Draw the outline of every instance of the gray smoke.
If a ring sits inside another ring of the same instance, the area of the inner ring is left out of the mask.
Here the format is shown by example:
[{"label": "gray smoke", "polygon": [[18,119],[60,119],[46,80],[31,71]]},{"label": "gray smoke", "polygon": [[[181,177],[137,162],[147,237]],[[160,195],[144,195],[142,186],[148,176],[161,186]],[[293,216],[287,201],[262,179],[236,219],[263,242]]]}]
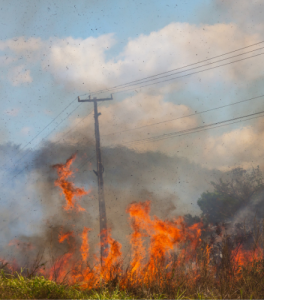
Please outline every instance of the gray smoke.
[{"label": "gray smoke", "polygon": [[[21,255],[25,248],[34,255],[46,248],[51,248],[54,256],[65,253],[69,247],[66,242],[61,244],[57,242],[57,237],[60,232],[74,231],[76,235],[81,233],[84,227],[92,228],[89,234],[92,252],[97,250],[99,227],[96,177],[93,171],[95,164],[94,140],[88,140],[84,146],[48,143],[40,150],[23,152],[15,145],[7,144],[0,147],[2,162],[7,167],[1,171],[2,190],[0,219],[1,223],[1,257],[6,258]],[[125,147],[109,148],[104,147],[102,151],[104,168],[105,196],[107,211],[108,225],[111,229],[113,238],[122,243],[125,255],[129,250],[127,241],[130,230],[126,209],[131,202],[138,201],[152,200],[151,213],[163,219],[170,218],[185,214],[200,215],[201,211],[197,205],[197,200],[202,192],[210,188],[209,182],[220,177],[222,173],[216,170],[207,170],[183,158],[173,157],[157,152],[138,153]],[[90,192],[78,202],[87,211],[78,213],[64,211],[65,200],[59,188],[53,184],[57,176],[56,171],[52,166],[58,163],[64,163],[74,152],[78,155],[72,167],[75,171],[72,180],[76,186],[83,187]],[[12,157],[18,153],[20,157],[25,156],[18,164],[8,161],[6,157]],[[9,242],[15,239],[19,241],[17,246],[8,246]],[[80,237],[76,237],[75,243],[80,243]]]}]

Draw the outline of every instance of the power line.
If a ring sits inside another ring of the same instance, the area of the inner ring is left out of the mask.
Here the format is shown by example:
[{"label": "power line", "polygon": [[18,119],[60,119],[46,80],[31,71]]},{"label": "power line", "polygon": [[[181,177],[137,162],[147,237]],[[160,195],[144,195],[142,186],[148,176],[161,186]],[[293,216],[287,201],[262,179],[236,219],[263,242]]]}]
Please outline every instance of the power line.
[{"label": "power line", "polygon": [[[61,121],[59,124],[57,124],[51,132],[32,148],[32,149],[36,147],[46,139],[56,128],[70,116],[80,105],[81,104],[79,104],[62,120]],[[28,155],[28,151],[27,153],[25,153],[22,157],[18,159],[15,163],[16,164],[20,161],[26,156]]]},{"label": "power line", "polygon": [[[107,136],[120,133],[131,131],[147,127],[153,126],[155,125],[164,123],[192,116],[199,114],[204,113],[215,110],[230,106],[245,102],[260,98],[264,96],[265,95],[259,95],[261,96],[254,97],[247,99],[239,101],[229,104],[214,108],[206,110],[192,114],[176,118],[170,120],[160,121],[162,122],[153,123],[148,125],[142,126],[135,128],[126,130],[103,135],[101,136]],[[81,168],[90,158],[89,156],[80,166],[79,168]],[[84,120],[84,119],[80,121],[75,125],[77,126],[80,122]],[[90,115],[92,112],[89,114]],[[85,117],[86,118],[88,115]],[[72,129],[69,131],[70,132]]]},{"label": "power line", "polygon": [[18,150],[20,151],[25,148],[38,136],[56,120],[68,107],[72,104],[74,100],[72,100],[57,116],[53,119],[37,134],[24,146]]},{"label": "power line", "polygon": [[[202,131],[204,131],[217,128],[226,126],[244,121],[259,118],[264,116],[257,116],[258,114],[262,114],[263,112],[264,111],[260,112],[239,117],[210,124],[203,126],[196,127],[188,130],[193,130],[194,131],[188,132],[184,132],[187,131],[187,130],[176,132],[172,132],[173,136],[168,136],[168,137],[164,134],[165,135],[155,136],[156,140],[149,140],[152,138],[150,138],[139,140],[132,141],[123,143],[119,143],[121,145],[133,143],[141,144],[149,142],[154,142],[163,139],[175,137],[183,135],[185,135]],[[80,170],[92,157],[93,156],[89,156],[79,167]],[[118,143],[117,143],[113,144],[114,145],[118,145]],[[230,123],[227,123],[231,121],[235,121]]]},{"label": "power line", "polygon": [[[259,98],[263,97],[265,95],[262,95],[248,99],[240,101],[230,104],[222,106],[215,108],[210,109],[192,114],[176,118],[159,122],[146,125],[135,128],[125,130],[111,133],[102,135],[103,137],[106,136],[112,135],[125,132],[136,130],[147,127],[157,125],[163,123],[169,122],[183,118],[189,117],[195,115],[208,112],[211,111],[229,106],[235,105],[240,103],[245,102]],[[92,112],[87,115],[75,125],[75,126],[62,136],[63,137],[56,142],[57,143],[65,136],[69,133],[74,130],[74,128],[78,126],[85,118],[91,114],[92,114]]]},{"label": "power line", "polygon": [[[241,61],[257,56],[264,54],[262,53],[249,57],[245,58],[235,61],[221,65],[217,66],[207,69],[199,71],[181,76],[180,76],[170,79],[150,84],[148,85],[151,85],[179,78],[191,75],[213,69],[223,66],[228,65],[232,63]],[[199,113],[204,113],[212,110],[217,109],[228,106],[251,100],[257,98],[262,97],[260,96],[258,97],[256,97],[238,102],[236,103],[227,105],[209,110],[201,112]],[[167,120],[169,121],[165,121],[154,124],[142,126],[143,127],[145,127],[158,124],[161,123],[172,121],[172,120]],[[76,124],[76,126],[82,121],[89,115],[92,113],[90,113],[83,119]],[[174,119],[173,120],[174,120],[187,117],[189,116],[184,116],[185,117],[181,117]],[[110,133],[112,134],[103,135],[103,136],[107,136],[116,133]],[[64,136],[68,134],[72,129],[68,131]],[[130,129],[132,130],[139,129],[137,128],[133,129]],[[124,92],[125,91],[120,91],[120,92]],[[118,93],[120,93],[119,92],[115,92]],[[75,110],[77,108],[76,106]],[[130,131],[129,130],[125,130],[128,131]],[[52,130],[51,134],[53,132]],[[251,50],[250,52],[252,52]],[[148,86],[147,84],[146,86]],[[144,87],[143,85],[142,87]],[[139,88],[141,88],[140,86]],[[192,115],[188,115],[190,116]]]},{"label": "power line", "polygon": [[[72,114],[80,105],[81,104],[79,104],[57,125],[46,137],[50,135],[55,129],[56,128]],[[18,176],[20,174],[27,168],[28,168],[29,165],[27,165],[11,178],[11,180]],[[26,152],[21,158],[14,163],[15,164],[16,164],[26,156],[30,153],[28,152]],[[40,143],[45,139],[41,140],[38,144],[33,147],[33,148],[40,144]],[[1,187],[3,185],[2,183]]]},{"label": "power line", "polygon": [[[115,92],[114,94],[117,93],[124,92],[138,88],[142,88],[143,87],[160,83],[187,76],[202,72],[213,69],[223,66],[228,65],[232,63],[237,62],[257,56],[264,54],[262,53],[256,55],[239,60],[228,63],[210,68],[187,74],[166,80],[157,82],[150,84],[138,87],[131,89],[128,90]],[[263,41],[260,42],[243,48],[241,48],[233,51],[214,57],[215,58],[241,50],[259,44],[263,43]],[[162,74],[170,72],[175,70],[185,68],[183,67],[169,71],[165,72],[138,80],[139,81],[144,80],[147,78],[153,77]],[[227,58],[226,59],[228,59],[242,55],[247,54],[251,52],[263,49],[263,47],[241,54],[239,54],[235,56]],[[224,59],[222,59],[222,60],[207,64],[207,65],[216,63],[217,62],[223,61]],[[185,66],[185,67],[197,64],[201,62],[198,62],[193,64]],[[188,70],[187,70],[179,72],[179,73],[189,71],[192,69]],[[103,136],[107,136],[116,133],[110,133],[112,134],[103,135]],[[71,131],[72,131],[72,129],[67,132],[64,136]],[[211,58],[203,61],[202,62],[204,62],[213,58]],[[76,124],[76,126],[77,126],[83,119]],[[142,126],[144,127],[151,126],[149,125],[145,125],[147,126]],[[110,90],[114,88],[112,88],[111,89],[107,89],[108,92]],[[137,128],[133,129],[130,129],[132,130],[139,129]],[[94,94],[97,92],[94,92],[90,94]],[[250,99],[248,100],[244,100],[247,101],[252,100]],[[171,75],[178,74],[176,73],[175,73]],[[91,114],[91,113],[86,116],[86,117]],[[127,84],[123,84],[123,85],[127,85],[128,83]],[[130,130],[125,130],[125,131],[129,131]],[[203,113],[205,112],[201,112],[199,113]],[[162,122],[166,122],[168,121],[164,121]],[[159,78],[154,79],[155,80]],[[202,67],[204,66],[199,66]]]},{"label": "power line", "polygon": [[85,116],[85,117],[77,122],[69,131],[62,135],[62,137],[56,142],[54,143],[56,144],[64,137],[66,136],[72,131],[83,121],[90,115],[94,112],[93,111],[89,113]]},{"label": "power line", "polygon": [[265,54],[263,53],[259,53],[261,54],[254,55],[249,57],[223,64],[213,67],[198,71],[183,75],[179,76],[173,78],[160,81],[137,87],[115,92],[112,94],[116,94],[126,92],[145,87],[153,85],[160,83],[167,82],[176,79],[181,78],[192,75],[196,74],[210,70],[218,68],[224,66],[229,65],[233,63],[242,61],[259,56]]},{"label": "power line", "polygon": [[107,89],[103,89],[92,93],[93,94],[99,93],[106,92],[119,87],[128,85],[129,84],[141,81],[146,79],[155,77],[160,75],[165,74],[191,66],[208,61],[212,59],[213,59],[227,55],[244,49],[252,47],[259,44],[264,43],[264,41],[260,41],[260,42],[254,44],[241,48],[225,53],[220,55],[209,58],[198,62],[187,65],[174,69],[156,74],[151,76],[145,77],[144,78],[128,82],[123,84],[117,85]]},{"label": "power line", "polygon": [[120,144],[127,144],[140,142],[144,142],[155,141],[167,138],[183,135],[181,134],[183,133],[187,134],[197,132],[198,129],[202,130],[201,129],[216,125],[225,123],[231,121],[233,121],[241,119],[248,117],[254,116],[260,114],[261,114],[265,111],[260,111],[262,112],[259,112],[243,116],[234,118],[231,119],[218,122],[202,126],[198,126],[196,127],[183,130],[166,134],[161,135],[153,137],[137,140],[126,142]]},{"label": "power line", "polygon": [[[152,79],[138,80],[142,82],[133,84],[127,85],[125,85],[121,87],[113,89],[108,90],[110,91],[113,91],[117,89],[122,89],[128,86],[136,86],[144,83],[158,80],[162,78],[173,76],[178,74],[183,73],[196,69],[204,67],[210,65],[215,64],[219,62],[233,58],[251,53],[255,51],[261,50],[265,48],[263,47],[249,51],[226,58],[212,62],[202,65],[187,69],[188,70],[179,71],[172,74],[165,75],[155,78]],[[138,88],[137,86],[136,88]],[[116,93],[115,91],[114,93]]]},{"label": "power line", "polygon": [[180,119],[189,117],[200,114],[215,110],[230,106],[245,102],[263,97],[265,95],[259,95],[261,96],[254,97],[249,99],[243,100],[229,104],[214,108],[199,112],[198,112],[184,116],[179,117],[172,119],[159,122],[146,125],[134,128],[121,131],[107,134],[101,136],[107,136],[125,132],[136,130],[143,128],[160,124],[169,122]]},{"label": "power line", "polygon": [[[180,134],[175,136],[171,136],[171,138],[174,137],[176,137],[188,134],[193,133],[204,131],[217,128],[222,127],[233,124],[238,123],[245,121],[249,121],[248,120],[259,118],[264,116],[256,116],[254,117],[248,118],[244,118],[240,120],[221,125],[216,125],[212,127],[212,125],[208,128],[204,128],[196,131]],[[156,139],[158,140],[154,140],[154,141],[163,140],[161,139]]]},{"label": "power line", "polygon": [[[77,110],[77,109],[80,105],[80,104],[76,106],[63,120],[60,120],[62,121],[58,124],[57,125],[48,135],[43,138],[41,142],[47,138],[48,136],[52,134],[52,131],[53,133],[55,129],[62,123],[76,110]],[[36,146],[39,144],[40,144],[39,142]]]},{"label": "power line", "polygon": [[[131,131],[137,130],[143,128],[154,126],[156,125],[165,123],[180,119],[189,117],[205,113],[219,109],[226,107],[249,101],[263,97],[265,95],[261,95],[259,96],[258,96],[243,100],[239,101],[229,104],[210,109],[195,113],[168,120],[163,121],[142,126],[130,129],[125,130],[102,135],[102,137],[126,132]],[[67,135],[72,131],[86,118],[91,114],[92,114],[92,112],[87,115],[81,120],[72,128],[59,139],[55,144],[59,142],[61,139]]]},{"label": "power line", "polygon": [[[39,132],[24,146],[21,147],[16,154],[17,157],[18,155],[18,154],[30,144],[31,144],[33,140],[34,140],[46,129],[64,112],[73,102],[75,100],[72,100],[57,116],[53,119]],[[27,153],[24,155],[18,160],[15,163],[19,162],[22,159],[27,155]],[[6,164],[2,167],[5,168],[6,168],[8,164]],[[56,125],[55,129],[57,127]],[[68,115],[70,115],[69,113]]]}]

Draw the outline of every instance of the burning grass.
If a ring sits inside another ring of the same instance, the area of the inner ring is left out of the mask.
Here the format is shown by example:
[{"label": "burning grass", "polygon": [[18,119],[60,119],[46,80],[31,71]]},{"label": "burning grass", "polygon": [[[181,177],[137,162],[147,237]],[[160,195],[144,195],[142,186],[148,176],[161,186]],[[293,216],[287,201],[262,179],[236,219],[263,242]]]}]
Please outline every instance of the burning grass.
[{"label": "burning grass", "polygon": [[[256,230],[250,248],[245,249],[240,236],[230,236],[225,233],[216,235],[221,240],[208,239],[200,234],[209,228],[204,229],[202,224],[197,223],[187,228],[180,218],[173,221],[166,221],[150,217],[150,202],[132,204],[127,211],[130,215],[133,232],[131,236],[132,253],[129,261],[126,265],[121,254],[121,245],[109,236],[109,250],[108,255],[102,268],[97,257],[89,257],[88,240],[88,227],[80,234],[82,241],[80,249],[74,249],[55,260],[53,265],[46,267],[42,262],[42,256],[36,260],[36,264],[22,276],[14,271],[20,269],[15,265],[3,264],[0,282],[1,298],[106,298],[145,298],[150,299],[165,298],[180,299],[184,298],[195,299],[213,299],[217,298],[226,299],[261,299],[264,295],[264,266],[263,251],[259,245],[262,235]],[[76,251],[81,252],[81,258],[75,257]]]},{"label": "burning grass", "polygon": [[[69,251],[44,263],[42,254],[38,257],[32,267],[26,270],[26,276],[20,274],[21,268],[16,264],[3,263],[0,281],[1,298],[111,298],[120,299],[139,298],[155,299],[159,298],[180,299],[184,298],[197,299],[213,299],[217,298],[226,299],[260,299],[264,297],[264,271],[263,238],[261,227],[255,224],[250,231],[244,226],[238,230],[231,227],[229,232],[224,225],[215,227],[199,222],[188,226],[182,217],[171,220],[162,220],[155,216],[150,215],[151,205],[150,201],[129,204],[127,211],[132,232],[129,238],[131,249],[130,257],[123,257],[122,252],[122,245],[112,238],[110,231],[107,232],[107,252],[101,263],[98,256],[92,255],[89,243],[89,228],[83,227],[81,233],[61,230],[57,235],[57,241],[62,244],[66,243]],[[71,209],[78,210],[75,200],[87,193],[82,189],[77,188],[68,179],[72,174],[70,167],[75,157],[72,156],[65,164],[56,165],[59,177],[54,183],[62,189],[67,202],[66,211]],[[81,245],[75,242],[79,240]],[[84,213],[84,209],[79,210]]]}]

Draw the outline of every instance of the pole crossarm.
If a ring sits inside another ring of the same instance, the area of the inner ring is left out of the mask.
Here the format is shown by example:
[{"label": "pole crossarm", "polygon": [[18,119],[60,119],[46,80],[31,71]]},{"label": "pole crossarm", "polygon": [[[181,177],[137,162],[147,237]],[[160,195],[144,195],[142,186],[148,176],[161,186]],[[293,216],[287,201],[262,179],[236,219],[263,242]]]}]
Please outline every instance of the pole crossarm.
[{"label": "pole crossarm", "polygon": [[92,98],[91,97],[90,95],[89,98],[90,99],[83,99],[82,101],[78,95],[78,102],[93,102],[104,101],[113,100],[112,96],[112,94],[110,98],[105,98],[97,99],[96,97]]}]

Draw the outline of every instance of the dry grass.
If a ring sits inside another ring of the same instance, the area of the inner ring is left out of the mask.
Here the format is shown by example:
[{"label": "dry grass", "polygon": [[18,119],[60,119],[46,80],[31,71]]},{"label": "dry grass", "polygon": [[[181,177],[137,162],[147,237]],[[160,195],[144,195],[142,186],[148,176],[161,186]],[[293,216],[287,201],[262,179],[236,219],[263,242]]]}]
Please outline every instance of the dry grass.
[{"label": "dry grass", "polygon": [[[11,299],[40,299],[44,298],[55,299],[72,299],[76,298],[87,299],[139,299],[143,298],[152,299],[264,299],[264,261],[262,251],[258,251],[263,242],[263,233],[259,229],[254,228],[251,248],[248,244],[248,250],[242,251],[243,241],[233,243],[234,239],[226,234],[219,243],[218,256],[210,243],[203,241],[194,258],[188,262],[178,261],[178,256],[175,252],[170,261],[156,261],[156,270],[143,270],[143,279],[129,268],[121,271],[117,268],[118,272],[113,273],[112,279],[96,289],[82,290],[78,281],[78,285],[68,285],[67,282],[61,283],[48,280],[42,276],[35,275],[37,268],[34,263],[34,271],[25,271],[17,273],[8,272],[7,266],[2,266],[0,281],[0,299]],[[240,253],[246,254],[241,261]],[[148,276],[151,272],[155,274],[154,277]]]}]

